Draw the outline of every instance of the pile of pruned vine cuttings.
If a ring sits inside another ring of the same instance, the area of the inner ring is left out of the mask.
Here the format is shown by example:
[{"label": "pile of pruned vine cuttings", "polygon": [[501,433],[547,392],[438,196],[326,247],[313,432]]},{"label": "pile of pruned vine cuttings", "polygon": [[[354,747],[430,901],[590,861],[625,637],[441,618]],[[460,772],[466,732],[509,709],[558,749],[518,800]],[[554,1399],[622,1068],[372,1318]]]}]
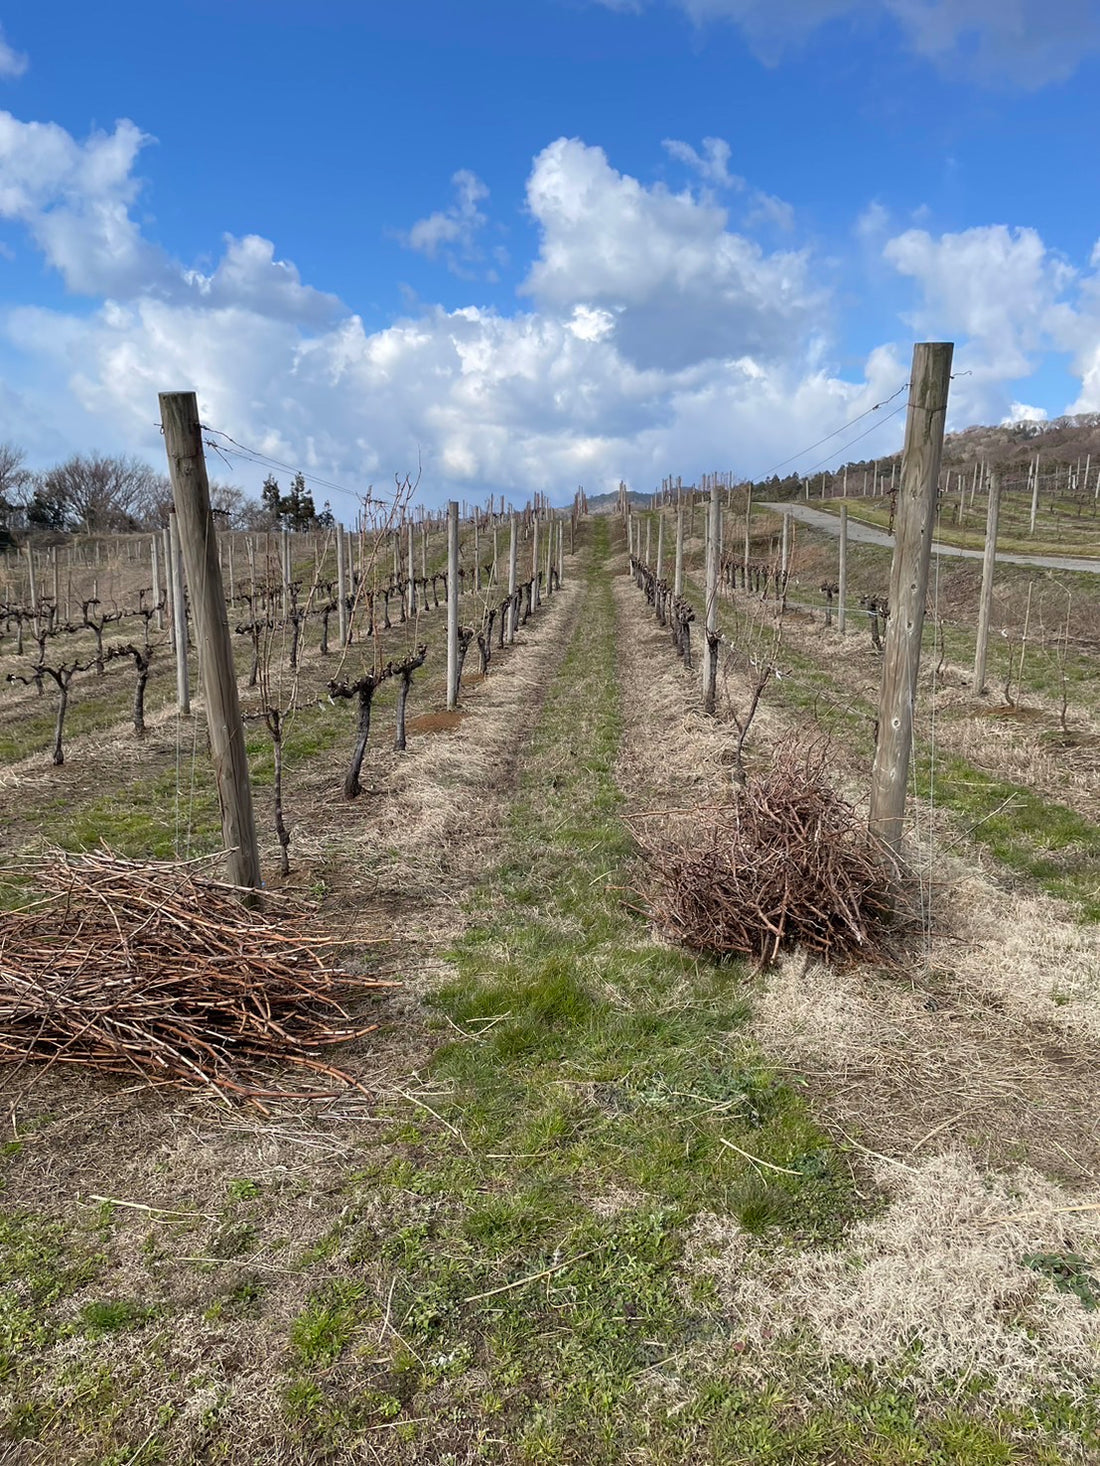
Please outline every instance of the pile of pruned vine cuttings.
[{"label": "pile of pruned vine cuttings", "polygon": [[[204,1088],[260,1104],[266,1099],[320,1098],[358,1082],[324,1057],[329,1048],[378,1028],[349,1013],[349,1004],[389,984],[342,971],[325,958],[336,942],[313,934],[310,906],[265,894],[266,911],[245,908],[239,890],[202,874],[193,864],[127,861],[104,851],[75,855],[55,850],[8,867],[8,877],[35,893],[34,900],[0,916],[0,1064],[76,1064],[105,1073],[139,1075]],[[299,1072],[288,1083],[277,1076],[288,1067]]]},{"label": "pile of pruned vine cuttings", "polygon": [[825,748],[803,751],[792,745],[778,752],[768,773],[739,790],[734,801],[691,813],[690,818],[663,818],[659,835],[652,815],[639,818],[637,826],[650,873],[649,888],[642,894],[652,915],[665,934],[689,947],[712,955],[749,957],[762,967],[772,964],[781,952],[800,946],[823,960],[840,965],[858,961],[886,962],[896,947],[900,928],[897,861],[869,833],[865,821],[827,782]]}]

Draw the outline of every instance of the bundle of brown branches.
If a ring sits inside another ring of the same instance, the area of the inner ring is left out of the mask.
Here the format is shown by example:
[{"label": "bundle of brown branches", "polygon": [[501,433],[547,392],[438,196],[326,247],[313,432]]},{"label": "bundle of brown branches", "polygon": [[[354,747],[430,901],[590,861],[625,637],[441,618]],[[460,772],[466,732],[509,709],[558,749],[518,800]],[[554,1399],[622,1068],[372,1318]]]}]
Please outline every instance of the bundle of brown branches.
[{"label": "bundle of brown branches", "polygon": [[886,961],[897,929],[896,865],[854,810],[827,782],[825,748],[806,751],[791,747],[779,752],[769,772],[738,793],[736,800],[706,812],[694,811],[687,825],[666,821],[662,837],[640,832],[653,879],[645,898],[657,923],[672,938],[694,949],[717,955],[741,955],[766,967],[783,951],[800,945],[824,960],[840,964],[855,960]]},{"label": "bundle of brown branches", "polygon": [[357,1081],[321,1057],[328,1047],[372,1031],[378,1024],[353,1021],[345,1004],[353,997],[387,984],[339,971],[320,954],[337,943],[310,935],[311,911],[305,904],[265,897],[270,916],[244,907],[235,888],[205,876],[195,864],[131,862],[104,852],[76,855],[53,851],[8,869],[7,875],[36,894],[22,909],[0,915],[0,1063],[57,1062],[202,1086],[254,1101],[316,1097],[334,1090],[272,1084],[272,1071],[287,1064],[346,1086]]}]

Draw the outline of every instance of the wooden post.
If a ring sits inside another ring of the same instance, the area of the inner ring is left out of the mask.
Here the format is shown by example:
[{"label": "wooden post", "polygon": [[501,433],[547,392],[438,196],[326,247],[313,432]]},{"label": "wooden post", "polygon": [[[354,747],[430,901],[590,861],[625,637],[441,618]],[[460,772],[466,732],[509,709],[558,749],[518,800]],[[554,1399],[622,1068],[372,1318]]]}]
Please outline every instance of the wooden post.
[{"label": "wooden post", "polygon": [[508,576],[508,594],[511,598],[506,631],[508,645],[514,644],[517,621],[517,608],[515,604],[515,596],[517,581],[517,568],[518,548],[516,515],[513,509],[510,518],[510,530]]},{"label": "wooden post", "polygon": [[345,561],[344,532],[342,525],[338,523],[336,527],[336,555],[339,643],[342,650],[346,646],[348,638],[346,566]]},{"label": "wooden post", "polygon": [[256,601],[257,594],[256,577],[255,544],[254,537],[250,534],[246,541],[246,551],[249,567],[250,591],[253,615],[255,617],[257,608]]},{"label": "wooden post", "polygon": [[35,571],[33,547],[29,543],[26,547],[26,552],[28,571],[28,581],[29,601],[36,632],[38,625],[38,598]]},{"label": "wooden post", "polygon": [[846,632],[846,606],[848,571],[848,507],[846,502],[842,502],[840,510],[839,559],[838,590],[837,623],[838,633],[842,635]]},{"label": "wooden post", "polygon": [[974,693],[980,696],[985,692],[985,681],[990,615],[991,614],[999,513],[1000,486],[997,474],[990,474],[986,534],[984,550],[974,670]]},{"label": "wooden post", "polygon": [[744,550],[743,557],[744,583],[747,587],[751,542],[751,522],[752,496],[751,483],[746,487],[746,504],[744,528]]},{"label": "wooden post", "polygon": [[790,513],[786,511],[782,515],[780,566],[780,576],[781,586],[785,587],[787,578],[789,553]]},{"label": "wooden post", "polygon": [[554,559],[554,540],[555,532],[554,519],[550,518],[547,524],[547,547],[545,581],[548,596],[552,591],[552,570]]},{"label": "wooden post", "polygon": [[1039,459],[1037,454],[1035,462],[1035,469],[1033,477],[1030,516],[1030,534],[1034,535],[1037,515],[1039,484]]},{"label": "wooden post", "polygon": [[664,549],[664,514],[660,513],[658,519],[658,526],[656,560],[656,576],[659,581],[662,577],[663,571]]},{"label": "wooden post", "polygon": [[456,709],[458,696],[459,564],[459,506],[457,501],[449,501],[447,520],[447,550],[448,554],[447,601],[447,710],[452,711]]},{"label": "wooden post", "polygon": [[674,597],[681,597],[683,589],[683,566],[684,532],[683,509],[678,507],[676,514],[676,535],[674,581]]},{"label": "wooden post", "polygon": [[890,579],[889,608],[870,803],[870,826],[894,852],[900,852],[912,738],[913,705],[915,701],[938,482],[953,353],[953,343],[917,343],[913,353],[902,473],[895,518],[895,540]]},{"label": "wooden post", "polygon": [[564,520],[559,520],[558,527],[557,559],[559,589],[563,583],[564,577]]},{"label": "wooden post", "polygon": [[414,526],[410,517],[408,528],[407,544],[408,554],[407,614],[411,618],[415,615],[417,608],[415,581],[416,577],[415,560]]},{"label": "wooden post", "polygon": [[646,521],[645,538],[645,547],[644,562],[648,568],[651,562],[651,522],[648,517]]},{"label": "wooden post", "polygon": [[[243,726],[240,714],[233,654],[219,564],[216,531],[211,511],[197,400],[194,392],[162,393],[159,398],[179,536],[186,561],[195,619],[202,682],[207,708],[208,733],[219,798],[229,880],[238,887],[257,890],[262,883]],[[186,649],[186,632],[179,639]]]},{"label": "wooden post", "polygon": [[151,558],[152,592],[154,604],[156,608],[156,627],[158,631],[163,630],[163,615],[160,606],[160,578],[158,544],[158,537],[155,532],[151,538]]},{"label": "wooden post", "polygon": [[702,669],[705,712],[711,714],[715,712],[716,692],[717,656],[716,650],[712,645],[712,637],[717,629],[718,557],[721,513],[719,491],[715,486],[711,491],[708,513],[706,555],[706,614]]},{"label": "wooden post", "polygon": [[539,563],[539,519],[536,513],[532,521],[532,545],[531,564],[532,582],[530,603],[532,611],[539,605],[540,599],[538,585]]},{"label": "wooden post", "polygon": [[172,568],[173,560],[170,522],[162,531],[162,544],[165,572],[165,584],[168,636],[169,646],[175,647],[175,617],[174,613],[175,597],[175,582]]},{"label": "wooden post", "polygon": [[176,656],[177,684],[177,703],[180,714],[186,716],[190,714],[189,670],[188,665],[188,635],[180,538],[177,511],[173,508],[169,514],[170,558],[170,574],[172,589],[172,610],[173,640]]}]

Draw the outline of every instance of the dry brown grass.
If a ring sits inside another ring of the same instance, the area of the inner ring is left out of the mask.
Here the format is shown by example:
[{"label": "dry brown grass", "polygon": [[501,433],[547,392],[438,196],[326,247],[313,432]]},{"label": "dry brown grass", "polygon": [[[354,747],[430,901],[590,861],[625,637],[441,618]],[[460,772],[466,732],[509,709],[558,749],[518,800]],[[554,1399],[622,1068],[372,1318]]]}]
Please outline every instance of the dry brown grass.
[{"label": "dry brown grass", "polygon": [[[919,866],[933,893],[934,937],[907,971],[838,973],[799,954],[784,958],[754,992],[753,1034],[770,1056],[807,1084],[821,1118],[843,1144],[848,1135],[889,1156],[930,1155],[964,1141],[988,1165],[1013,1165],[1024,1159],[1056,1176],[1077,1180],[1100,1170],[1100,1108],[1092,1082],[1096,1006],[1092,997],[1100,978],[1096,937],[1071,923],[1063,908],[1047,897],[1024,899],[1007,894],[958,852],[944,855],[934,842],[931,867],[925,847]],[[699,807],[728,789],[727,757],[733,730],[698,713],[699,679],[684,674],[625,574],[617,582],[626,735],[618,772],[632,809],[669,810],[689,824]],[[793,721],[776,706],[753,732],[758,766],[775,740],[795,732]],[[833,773],[848,797],[860,795],[860,776],[838,747]],[[936,836],[958,840],[955,834],[937,822]]]},{"label": "dry brown grass", "polygon": [[840,1249],[774,1253],[753,1247],[735,1227],[717,1217],[699,1217],[685,1264],[714,1278],[721,1307],[730,1314],[735,1337],[769,1349],[784,1339],[811,1341],[816,1354],[879,1367],[928,1398],[940,1395],[945,1381],[961,1391],[973,1376],[989,1377],[992,1398],[1022,1402],[1056,1378],[1062,1390],[1082,1392],[1094,1383],[1100,1359],[1100,1310],[1088,1311],[1074,1294],[1056,1291],[1053,1282],[1023,1262],[1031,1254],[1095,1254],[1100,1240],[1100,1189],[1068,1194],[1033,1171],[1021,1169],[1005,1175],[982,1174],[971,1156],[953,1149],[910,1166],[879,1161],[871,1171],[890,1201],[881,1214],[854,1224]]}]

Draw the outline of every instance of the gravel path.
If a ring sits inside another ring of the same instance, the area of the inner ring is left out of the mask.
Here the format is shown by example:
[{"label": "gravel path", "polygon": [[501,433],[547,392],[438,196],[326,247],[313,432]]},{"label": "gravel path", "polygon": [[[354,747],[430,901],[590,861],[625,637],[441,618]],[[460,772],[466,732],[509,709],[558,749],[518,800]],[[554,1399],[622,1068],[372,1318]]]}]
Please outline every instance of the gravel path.
[{"label": "gravel path", "polygon": [[[1036,556],[998,552],[996,558],[998,562],[1058,570],[1100,573],[1100,559],[1054,556]],[[786,512],[812,527],[839,536],[839,519],[837,515],[801,504],[768,502],[761,506],[778,513]],[[850,541],[892,548],[893,536],[880,529],[857,522],[849,515],[848,532]],[[933,542],[933,553],[982,560],[982,551]]]}]

